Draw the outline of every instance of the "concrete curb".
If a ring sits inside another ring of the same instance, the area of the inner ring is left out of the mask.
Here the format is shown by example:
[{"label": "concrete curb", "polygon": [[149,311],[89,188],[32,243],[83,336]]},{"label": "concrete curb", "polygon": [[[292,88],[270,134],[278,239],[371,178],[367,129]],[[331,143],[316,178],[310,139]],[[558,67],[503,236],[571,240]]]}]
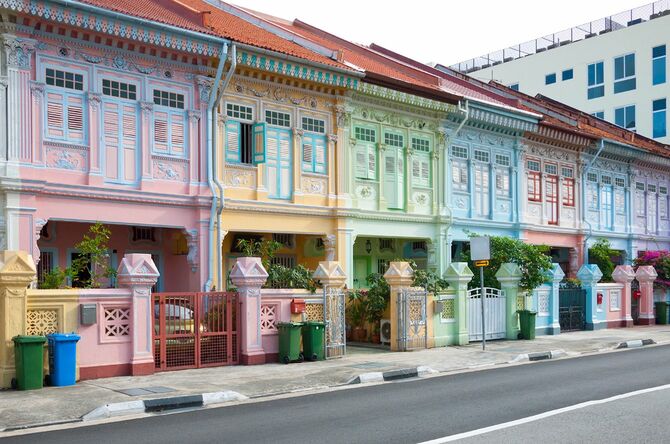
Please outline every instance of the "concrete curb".
[{"label": "concrete curb", "polygon": [[516,357],[512,360],[508,362],[509,364],[527,361],[537,361],[549,359],[553,359],[561,357],[567,356],[567,353],[563,350],[558,350],[521,354]]},{"label": "concrete curb", "polygon": [[82,416],[81,420],[86,421],[128,415],[144,413],[153,413],[186,408],[201,408],[205,406],[235,401],[242,401],[249,398],[234,391],[224,391],[222,392],[205,393],[196,395],[177,396],[175,397],[130,401],[103,405]]},{"label": "concrete curb", "polygon": [[429,374],[439,373],[435,370],[426,366],[419,366],[417,367],[400,369],[383,372],[370,372],[361,374],[351,379],[346,384],[348,385],[381,382],[385,382],[409,378],[422,377]]},{"label": "concrete curb", "polygon": [[633,340],[619,343],[615,348],[616,349],[637,348],[648,345],[653,345],[657,343],[652,339],[644,339],[642,340]]}]

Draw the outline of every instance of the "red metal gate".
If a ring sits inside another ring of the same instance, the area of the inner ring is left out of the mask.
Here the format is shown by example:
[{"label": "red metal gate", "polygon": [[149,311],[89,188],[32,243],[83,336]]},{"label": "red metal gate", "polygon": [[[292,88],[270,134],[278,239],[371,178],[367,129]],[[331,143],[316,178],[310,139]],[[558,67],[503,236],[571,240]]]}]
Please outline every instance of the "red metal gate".
[{"label": "red metal gate", "polygon": [[157,293],[153,295],[154,308],[153,325],[155,370],[160,371],[219,366],[237,364],[239,357],[237,302],[239,298],[235,292],[208,292],[206,293]]}]

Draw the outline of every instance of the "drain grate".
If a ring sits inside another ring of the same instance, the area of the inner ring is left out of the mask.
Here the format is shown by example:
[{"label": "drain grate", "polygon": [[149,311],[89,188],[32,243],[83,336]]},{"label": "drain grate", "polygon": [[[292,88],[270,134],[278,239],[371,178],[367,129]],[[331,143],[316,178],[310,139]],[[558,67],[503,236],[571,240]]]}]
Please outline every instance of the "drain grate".
[{"label": "drain grate", "polygon": [[158,386],[153,387],[131,388],[125,389],[115,390],[128,396],[139,396],[153,394],[174,392],[176,390],[168,387]]}]

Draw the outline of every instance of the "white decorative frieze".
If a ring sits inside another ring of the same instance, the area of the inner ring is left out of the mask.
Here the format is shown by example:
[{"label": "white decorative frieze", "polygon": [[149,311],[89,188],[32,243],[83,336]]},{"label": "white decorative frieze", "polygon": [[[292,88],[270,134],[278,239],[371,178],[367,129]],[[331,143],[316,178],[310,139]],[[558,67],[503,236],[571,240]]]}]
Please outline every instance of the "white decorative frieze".
[{"label": "white decorative frieze", "polygon": [[182,161],[159,157],[153,157],[153,177],[156,179],[173,181],[184,182],[188,180],[188,163]]},{"label": "white decorative frieze", "polygon": [[364,200],[374,200],[376,197],[376,190],[373,186],[365,184],[367,185],[358,185],[355,190],[355,193],[358,198]]},{"label": "white decorative frieze", "polygon": [[227,187],[255,189],[256,185],[256,169],[248,168],[234,168],[227,164],[224,174],[224,183]]},{"label": "white decorative frieze", "polygon": [[301,191],[306,194],[327,195],[327,178],[323,177],[315,177],[303,175],[301,181],[302,179]]},{"label": "white decorative frieze", "polygon": [[48,167],[75,171],[86,171],[88,167],[88,149],[84,147],[76,147],[54,146],[48,145],[46,148],[46,164]]}]

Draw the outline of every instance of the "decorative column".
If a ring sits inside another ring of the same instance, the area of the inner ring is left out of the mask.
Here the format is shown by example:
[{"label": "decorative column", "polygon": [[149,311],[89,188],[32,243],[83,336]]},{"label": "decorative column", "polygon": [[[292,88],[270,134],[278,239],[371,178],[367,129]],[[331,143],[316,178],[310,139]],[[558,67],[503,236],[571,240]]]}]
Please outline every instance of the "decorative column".
[{"label": "decorative column", "polygon": [[[554,263],[547,274],[547,282],[551,287],[549,302],[549,308],[550,316],[548,328],[548,333],[552,335],[560,334],[559,310],[559,302],[560,282],[564,279],[565,275],[559,264]],[[540,307],[538,303],[538,312]]]},{"label": "decorative column", "polygon": [[[302,157],[303,159],[302,150],[302,142],[304,134],[304,130],[296,127],[292,129],[293,137],[293,166],[292,164],[293,172],[293,196],[292,201],[295,203],[300,203],[302,199]],[[314,151],[312,154],[315,155]]]},{"label": "decorative column", "polygon": [[336,257],[340,264],[343,264],[343,268],[347,277],[347,281],[346,284],[348,288],[353,288],[353,257],[354,245],[356,237],[353,229],[349,228],[337,228]]},{"label": "decorative column", "polygon": [[32,62],[32,57],[38,42],[34,39],[20,38],[11,34],[2,34],[2,38],[6,60],[8,85],[7,92],[7,116],[13,117],[7,120],[7,157],[9,161],[29,160],[31,148],[31,128],[24,123],[31,122],[31,102],[29,82],[31,76]]},{"label": "decorative column", "polygon": [[597,285],[602,277],[602,273],[597,265],[593,264],[584,264],[580,269],[577,275],[578,279],[582,282],[582,287],[586,290],[585,315],[586,330],[594,330],[601,329],[606,327],[606,323],[601,322],[598,318],[597,289]]},{"label": "decorative column", "polygon": [[[195,194],[197,188],[197,184],[199,180],[199,172],[198,170],[200,162],[199,149],[200,132],[199,130],[200,126],[201,114],[200,110],[189,110],[187,113],[188,119],[189,137],[188,141],[189,141],[187,150],[189,162],[188,180],[191,187],[191,193]],[[225,146],[222,148],[216,147],[218,153],[221,153],[221,157],[224,157],[225,150]],[[217,127],[217,134],[220,134],[219,129]],[[222,140],[221,138],[217,138],[217,140]]]},{"label": "decorative column", "polygon": [[1,251],[0,256],[0,388],[10,388],[12,379],[15,375],[15,364],[13,336],[26,334],[26,316],[27,306],[26,293],[27,287],[36,279],[36,268],[31,256],[23,251]]},{"label": "decorative column", "polygon": [[612,274],[614,281],[623,285],[623,289],[621,297],[620,307],[621,311],[621,327],[633,327],[633,320],[631,314],[632,293],[631,288],[631,283],[635,278],[635,272],[631,265],[618,265]]},{"label": "decorative column", "polygon": [[260,318],[261,300],[261,288],[268,278],[268,274],[261,263],[261,259],[254,257],[240,257],[236,262],[230,274],[230,279],[238,290],[239,300],[239,313],[241,337],[240,356],[240,362],[245,365],[265,364],[265,354],[262,344],[262,339]]},{"label": "decorative column", "polygon": [[150,181],[152,178],[152,146],[150,134],[151,134],[152,121],[154,106],[153,102],[140,102],[141,115],[140,124],[142,129],[140,147],[141,151],[140,155],[141,161],[141,187],[146,186],[145,181]]},{"label": "decorative column", "polygon": [[[403,189],[404,198],[403,207],[407,213],[413,213],[415,209],[415,205],[412,198],[413,186],[412,164],[414,155],[414,151],[411,147],[409,140],[408,145],[401,150],[404,156],[404,163],[403,167],[404,171],[404,191]],[[380,179],[380,184],[382,183]]]},{"label": "decorative column", "polygon": [[[87,92],[88,101],[89,123],[89,154],[88,177],[89,185],[102,185],[103,181],[101,167],[101,160],[100,139],[101,129],[99,123],[101,121],[100,117],[102,110],[102,97],[101,93]],[[141,131],[143,139],[145,131]]]},{"label": "decorative column", "polygon": [[327,185],[327,193],[329,204],[332,207],[337,205],[337,198],[339,194],[337,189],[338,185],[338,182],[341,178],[337,176],[338,170],[335,162],[338,157],[335,153],[337,148],[338,138],[337,134],[331,134],[328,136],[327,149],[327,170],[328,176]]},{"label": "decorative column", "polygon": [[444,278],[448,283],[450,288],[456,292],[454,300],[454,314],[456,322],[456,329],[454,333],[455,344],[460,345],[467,345],[469,342],[469,337],[467,321],[467,295],[468,285],[473,277],[473,273],[465,262],[451,262],[448,266],[444,274]]},{"label": "decorative column", "polygon": [[638,320],[641,325],[655,325],[653,284],[657,277],[657,273],[653,266],[648,265],[638,267],[635,276],[639,283],[639,289],[641,293],[641,297],[639,303],[639,316]]},{"label": "decorative column", "polygon": [[320,261],[317,268],[313,274],[313,278],[320,281],[324,289],[334,288],[335,289],[341,289],[345,286],[346,280],[346,275],[338,261]]},{"label": "decorative column", "polygon": [[494,277],[501,283],[501,289],[505,292],[506,304],[506,339],[518,339],[519,331],[518,311],[519,307],[518,298],[525,295],[519,293],[519,283],[521,279],[521,271],[516,263],[503,263]]},{"label": "decorative column", "polygon": [[386,146],[381,143],[376,143],[377,153],[377,159],[378,181],[378,211],[386,211],[387,209],[386,197],[384,191],[384,183],[386,171],[385,160],[385,154]]},{"label": "decorative column", "polygon": [[32,118],[32,130],[31,137],[33,142],[32,145],[32,159],[25,159],[36,164],[44,164],[45,160],[45,154],[43,148],[42,137],[44,125],[42,117],[43,115],[42,110],[45,102],[44,99],[44,92],[45,84],[33,81],[29,81],[30,85],[32,100],[32,106],[31,110]]},{"label": "decorative column", "polygon": [[410,288],[413,282],[414,277],[414,273],[408,262],[390,262],[389,267],[384,276],[390,287],[390,311],[391,333],[390,343],[391,351],[399,351],[398,334],[398,312],[397,303],[399,293],[404,289]]},{"label": "decorative column", "polygon": [[125,254],[117,270],[117,279],[119,287],[126,288],[131,291],[132,323],[132,333],[133,339],[131,363],[131,374],[135,376],[153,374],[155,366],[154,360],[152,334],[153,303],[151,295],[151,289],[158,280],[159,274],[150,254]]},{"label": "decorative column", "polygon": [[569,263],[568,272],[568,278],[575,279],[577,275],[577,271],[579,268],[579,264],[580,256],[579,251],[577,247],[572,247],[568,249],[568,258]]}]

